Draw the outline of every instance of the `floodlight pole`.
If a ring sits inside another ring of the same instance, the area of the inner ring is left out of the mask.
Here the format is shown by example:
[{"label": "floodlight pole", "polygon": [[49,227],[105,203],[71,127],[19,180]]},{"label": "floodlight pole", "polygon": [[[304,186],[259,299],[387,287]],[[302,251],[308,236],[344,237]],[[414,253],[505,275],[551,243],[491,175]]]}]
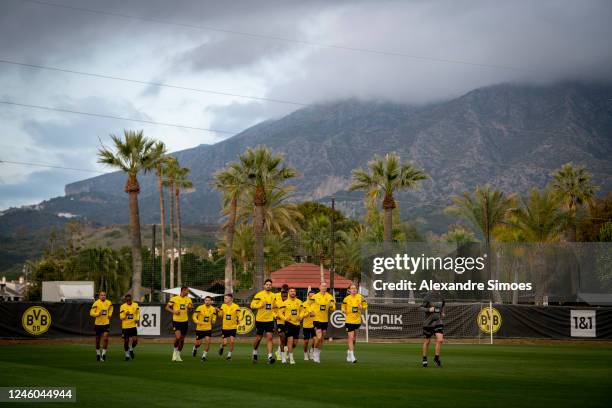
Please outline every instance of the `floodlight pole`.
[{"label": "floodlight pole", "polygon": [[156,261],[156,255],[155,251],[156,245],[156,224],[153,224],[152,229],[152,243],[151,252],[152,260],[151,279],[150,294],[149,301],[151,302],[153,301],[154,285],[154,279],[156,267],[155,265]]}]

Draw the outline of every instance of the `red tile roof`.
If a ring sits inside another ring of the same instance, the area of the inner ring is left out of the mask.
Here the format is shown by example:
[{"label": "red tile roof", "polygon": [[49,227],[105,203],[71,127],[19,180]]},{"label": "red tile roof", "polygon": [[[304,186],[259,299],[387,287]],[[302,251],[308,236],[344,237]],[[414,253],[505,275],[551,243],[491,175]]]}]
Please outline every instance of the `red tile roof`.
[{"label": "red tile roof", "polygon": [[[295,263],[271,273],[271,277],[274,288],[279,288],[285,283],[296,288],[308,288],[309,286],[313,288],[318,288],[320,283],[320,266],[310,263]],[[334,275],[334,287],[340,289],[347,288],[353,282],[336,273]],[[324,268],[324,276],[327,283],[329,284],[330,271]]]}]

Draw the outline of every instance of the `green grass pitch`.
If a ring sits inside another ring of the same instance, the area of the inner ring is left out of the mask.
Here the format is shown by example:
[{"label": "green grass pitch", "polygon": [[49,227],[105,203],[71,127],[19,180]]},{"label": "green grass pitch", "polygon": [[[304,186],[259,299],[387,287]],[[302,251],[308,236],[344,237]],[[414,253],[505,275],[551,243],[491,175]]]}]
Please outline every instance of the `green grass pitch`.
[{"label": "green grass pitch", "polygon": [[[296,354],[297,366],[277,364],[270,366],[262,362],[254,366],[250,360],[250,347],[246,344],[238,345],[233,361],[228,362],[216,355],[217,345],[212,346],[207,363],[191,357],[191,344],[185,346],[182,363],[171,363],[172,346],[167,344],[142,344],[137,347],[135,361],[125,362],[117,339],[113,339],[107,362],[96,363],[93,346],[82,344],[25,344],[0,346],[0,386],[76,386],[77,406],[110,408],[120,406],[157,407],[304,407],[311,403],[313,407],[422,407],[427,406],[450,407],[583,407],[608,406],[612,381],[612,348],[589,344],[519,345],[472,345],[446,344],[443,353],[444,368],[430,367],[426,369],[420,367],[420,344],[358,344],[357,356],[360,361],[354,365],[345,363],[345,345],[338,342],[325,347],[320,365],[304,361],[301,349]],[[44,403],[46,407],[65,404]]]}]

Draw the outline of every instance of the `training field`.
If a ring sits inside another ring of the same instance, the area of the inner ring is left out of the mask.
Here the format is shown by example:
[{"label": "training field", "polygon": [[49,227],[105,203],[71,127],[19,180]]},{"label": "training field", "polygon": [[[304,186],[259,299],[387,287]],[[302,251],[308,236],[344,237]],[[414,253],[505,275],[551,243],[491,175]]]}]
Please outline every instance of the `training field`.
[{"label": "training field", "polygon": [[[571,407],[608,406],[612,382],[612,348],[596,344],[510,345],[471,345],[447,344],[443,352],[444,368],[420,368],[419,344],[358,344],[358,363],[352,366],[344,362],[345,348],[343,344],[335,343],[325,348],[320,365],[304,361],[301,349],[297,354],[297,366],[276,364],[271,367],[263,362],[253,365],[250,360],[250,347],[246,344],[239,344],[230,363],[218,357],[216,343],[205,363],[190,356],[191,344],[185,346],[182,363],[170,362],[172,346],[167,344],[142,344],[137,347],[135,361],[124,362],[119,340],[115,338],[106,363],[96,363],[93,346],[82,344],[17,344],[0,346],[0,386],[75,386],[78,406],[114,407],[118,406],[167,407],[213,406],[218,407],[303,407],[310,403],[314,407],[353,407],[372,406],[395,407],[417,406],[464,407]],[[45,406],[66,405],[45,403]]]}]

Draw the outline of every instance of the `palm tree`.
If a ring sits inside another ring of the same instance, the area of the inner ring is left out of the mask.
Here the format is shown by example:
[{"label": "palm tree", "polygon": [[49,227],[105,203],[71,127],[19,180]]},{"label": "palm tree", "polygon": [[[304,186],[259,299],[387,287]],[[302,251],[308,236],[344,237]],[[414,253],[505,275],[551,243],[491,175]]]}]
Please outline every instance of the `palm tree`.
[{"label": "palm tree", "polygon": [[558,195],[567,211],[568,221],[568,241],[572,242],[576,242],[576,216],[579,209],[585,204],[591,204],[596,192],[599,188],[591,182],[591,175],[584,166],[573,167],[572,163],[567,163],[558,170],[550,174],[553,178],[552,185],[553,192]]},{"label": "palm tree", "polygon": [[567,224],[568,214],[560,208],[561,197],[551,189],[540,190],[535,188],[530,191],[527,199],[521,198],[519,207],[512,212],[512,217],[509,222],[520,232],[525,241],[535,243],[535,252],[531,258],[537,262],[536,267],[537,278],[536,291],[536,304],[542,305],[548,282],[551,277],[546,269],[547,243],[560,241]]},{"label": "palm tree", "polygon": [[377,155],[367,164],[368,168],[367,170],[360,168],[353,170],[353,182],[348,191],[362,190],[366,191],[366,198],[371,202],[377,201],[382,197],[382,207],[384,211],[384,244],[386,249],[389,250],[392,240],[393,218],[393,209],[397,207],[394,197],[394,193],[406,189],[416,188],[419,181],[425,180],[428,176],[422,171],[418,169],[411,164],[402,164],[400,156],[395,153],[390,153],[382,157]]},{"label": "palm tree", "polygon": [[255,240],[254,254],[255,256],[255,268],[254,284],[257,289],[263,285],[264,275],[264,208],[268,200],[268,192],[280,187],[287,180],[297,176],[297,171],[290,167],[283,165],[283,155],[274,155],[267,147],[259,146],[254,149],[249,148],[239,159],[242,167],[245,169],[247,177],[247,184],[252,193],[254,210],[253,225]]},{"label": "palm tree", "polygon": [[328,217],[322,214],[309,220],[306,228],[301,237],[301,244],[314,256],[318,256],[319,258],[321,282],[325,281],[324,270],[324,266],[325,256],[331,246],[330,221]]},{"label": "palm tree", "polygon": [[[300,222],[304,219],[303,214],[298,210],[298,206],[294,203],[287,202],[291,198],[290,194],[295,190],[295,186],[284,186],[270,189],[266,194],[267,199],[263,209],[264,229],[265,233],[273,233],[278,235],[282,235],[286,233],[297,234],[301,228]],[[248,222],[253,219],[254,212],[252,203],[254,199],[254,194],[245,194],[238,203],[238,220],[241,222]]]},{"label": "palm tree", "polygon": [[226,293],[233,293],[233,272],[232,253],[237,215],[238,203],[246,185],[246,173],[239,163],[235,162],[230,164],[223,169],[215,173],[214,178],[213,187],[223,194],[223,211],[228,217],[227,221],[224,226],[225,232],[225,249],[224,253],[225,259],[225,267],[224,284]]},{"label": "palm tree", "polygon": [[181,190],[193,188],[193,183],[187,178],[190,171],[188,168],[179,168],[176,173],[175,184],[176,213],[177,215],[177,234],[179,251],[178,254],[178,263],[177,285],[181,287],[183,283],[182,276],[182,269],[181,265],[182,251],[182,242],[180,198]]},{"label": "palm tree", "polygon": [[170,283],[169,287],[174,287],[176,283],[175,280],[175,240],[174,242],[175,234],[175,201],[174,197],[175,187],[175,181],[180,167],[176,158],[172,157],[169,157],[166,166],[166,178],[163,182],[164,186],[168,187],[170,192],[170,269],[169,273]]},{"label": "palm tree", "polygon": [[140,188],[137,178],[138,171],[146,172],[154,168],[159,158],[155,149],[155,141],[147,138],[143,135],[143,131],[131,131],[125,130],[123,139],[111,134],[115,149],[115,152],[104,146],[99,149],[98,156],[98,162],[124,171],[128,176],[124,190],[129,196],[129,209],[132,255],[132,285],[133,295],[136,300],[140,300],[142,279],[142,247],[138,200]]},{"label": "palm tree", "polygon": [[163,142],[156,142],[155,149],[156,154],[159,158],[156,164],[156,171],[157,185],[159,193],[160,213],[161,241],[161,283],[160,288],[163,297],[163,292],[166,288],[166,244],[165,240],[166,236],[165,211],[164,189],[163,180],[166,169],[168,163],[168,159],[166,147]]},{"label": "palm tree", "polygon": [[[453,205],[447,207],[446,212],[457,215],[472,224],[473,227],[482,234],[485,246],[485,254],[489,260],[486,263],[485,273],[488,279],[496,279],[496,276],[491,276],[490,262],[492,261],[490,252],[494,229],[504,223],[515,206],[515,200],[513,196],[507,196],[501,191],[492,189],[488,184],[483,187],[477,186],[474,194],[467,192],[452,198]],[[493,292],[495,302],[501,302],[501,294],[497,291]],[[494,275],[498,271],[494,268]]]}]

